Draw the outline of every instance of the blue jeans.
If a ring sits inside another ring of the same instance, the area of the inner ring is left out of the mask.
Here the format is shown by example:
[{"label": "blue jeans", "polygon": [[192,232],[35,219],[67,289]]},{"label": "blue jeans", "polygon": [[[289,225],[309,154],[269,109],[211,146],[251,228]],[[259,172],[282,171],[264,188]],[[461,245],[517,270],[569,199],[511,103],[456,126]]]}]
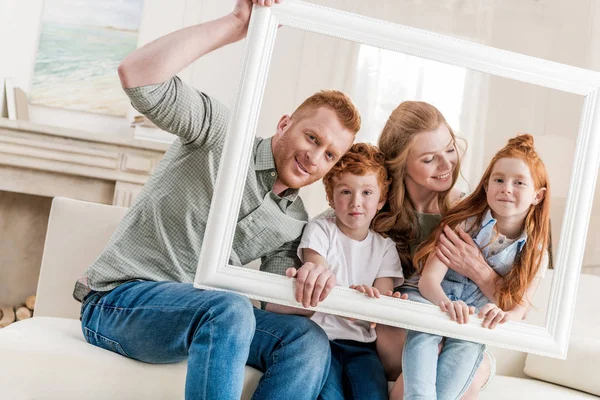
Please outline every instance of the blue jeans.
[{"label": "blue jeans", "polygon": [[82,306],[82,327],[85,338],[89,343],[133,359],[151,363],[172,363],[188,359],[185,393],[185,399],[239,399],[242,392],[244,368],[247,364],[264,372],[253,398],[258,399],[286,398],[315,399],[322,388],[328,373],[330,354],[328,339],[321,328],[305,317],[281,315],[255,309],[247,298],[233,293],[195,289],[190,283],[133,281],[122,284],[110,292],[92,292],[86,297]]},{"label": "blue jeans", "polygon": [[[408,331],[403,351],[402,362],[402,367],[404,383],[404,400],[421,399],[454,400],[460,398],[468,388],[483,358],[485,346],[481,344],[417,331]],[[431,304],[419,294],[418,289],[402,290],[409,295],[409,300]],[[439,347],[443,339],[444,343],[440,353]]]},{"label": "blue jeans", "polygon": [[377,399],[388,400],[388,390],[387,381],[384,369],[377,355],[375,343],[365,343],[349,340],[335,340],[330,342],[331,348],[331,364],[327,380],[319,398],[323,400],[340,399]]}]

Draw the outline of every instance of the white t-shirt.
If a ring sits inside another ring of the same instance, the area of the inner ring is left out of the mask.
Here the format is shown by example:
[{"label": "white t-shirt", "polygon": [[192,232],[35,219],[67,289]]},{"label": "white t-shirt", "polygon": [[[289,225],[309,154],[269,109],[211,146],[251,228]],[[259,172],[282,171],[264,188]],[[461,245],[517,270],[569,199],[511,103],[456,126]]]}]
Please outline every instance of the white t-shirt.
[{"label": "white t-shirt", "polygon": [[[385,277],[394,277],[394,287],[402,284],[404,280],[400,260],[394,242],[370,230],[366,238],[360,242],[346,236],[340,231],[335,222],[335,215],[322,215],[310,221],[305,227],[298,250],[299,257],[303,261],[302,249],[309,248],[315,251],[325,258],[331,271],[335,274],[337,285],[344,287],[361,284],[372,285],[376,278]],[[341,317],[317,312],[310,318],[324,329],[330,340],[341,339],[352,340],[362,342],[373,342],[376,338],[375,330],[370,328],[368,321],[350,321]]]}]

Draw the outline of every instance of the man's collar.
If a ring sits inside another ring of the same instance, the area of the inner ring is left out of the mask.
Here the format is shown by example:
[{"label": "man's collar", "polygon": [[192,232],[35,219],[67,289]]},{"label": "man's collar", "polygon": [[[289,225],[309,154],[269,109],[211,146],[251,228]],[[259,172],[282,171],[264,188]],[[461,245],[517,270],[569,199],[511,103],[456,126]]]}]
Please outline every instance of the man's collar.
[{"label": "man's collar", "polygon": [[256,171],[275,170],[275,164],[272,149],[272,137],[261,140],[258,145],[256,151],[255,166]]},{"label": "man's collar", "polygon": [[[255,167],[256,171],[267,172],[269,173],[271,178],[269,180],[271,187],[277,178],[277,175],[272,148],[272,137],[260,141],[257,147],[255,161]],[[298,197],[299,189],[291,189],[289,188],[284,191],[280,197],[292,202]]]}]

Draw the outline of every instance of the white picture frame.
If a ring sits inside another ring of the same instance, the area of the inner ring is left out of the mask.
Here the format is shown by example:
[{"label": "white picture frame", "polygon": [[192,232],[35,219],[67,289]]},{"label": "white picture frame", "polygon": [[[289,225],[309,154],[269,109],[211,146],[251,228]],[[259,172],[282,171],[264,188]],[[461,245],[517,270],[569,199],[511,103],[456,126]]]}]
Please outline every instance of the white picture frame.
[{"label": "white picture frame", "polygon": [[498,49],[455,38],[295,0],[287,0],[282,4],[267,8],[255,7],[250,24],[241,81],[224,148],[212,203],[194,285],[199,288],[234,291],[255,299],[296,307],[302,306],[294,300],[293,279],[228,264],[246,173],[244,166],[248,165],[278,26],[282,25],[366,44],[510,79],[581,95],[585,97],[559,245],[555,252],[554,271],[545,325],[541,326],[509,322],[492,330],[481,328],[481,319],[471,318],[468,324],[460,325],[450,320],[438,307],[390,298],[370,299],[354,290],[338,287],[314,310],[338,315],[474,341],[521,351],[558,358],[566,358],[571,324],[598,168],[600,164],[600,104],[598,97],[600,73]]}]

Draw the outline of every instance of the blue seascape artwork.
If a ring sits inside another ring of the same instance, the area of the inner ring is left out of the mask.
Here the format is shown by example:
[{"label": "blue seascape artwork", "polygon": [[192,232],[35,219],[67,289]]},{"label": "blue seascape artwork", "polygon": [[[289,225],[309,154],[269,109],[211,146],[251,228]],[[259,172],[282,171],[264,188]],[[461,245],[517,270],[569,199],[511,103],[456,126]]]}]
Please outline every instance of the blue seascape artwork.
[{"label": "blue seascape artwork", "polygon": [[30,98],[32,104],[120,116],[126,116],[129,102],[122,90],[117,73],[117,67],[124,57],[136,49],[138,29],[141,21],[143,0],[46,0]]}]

